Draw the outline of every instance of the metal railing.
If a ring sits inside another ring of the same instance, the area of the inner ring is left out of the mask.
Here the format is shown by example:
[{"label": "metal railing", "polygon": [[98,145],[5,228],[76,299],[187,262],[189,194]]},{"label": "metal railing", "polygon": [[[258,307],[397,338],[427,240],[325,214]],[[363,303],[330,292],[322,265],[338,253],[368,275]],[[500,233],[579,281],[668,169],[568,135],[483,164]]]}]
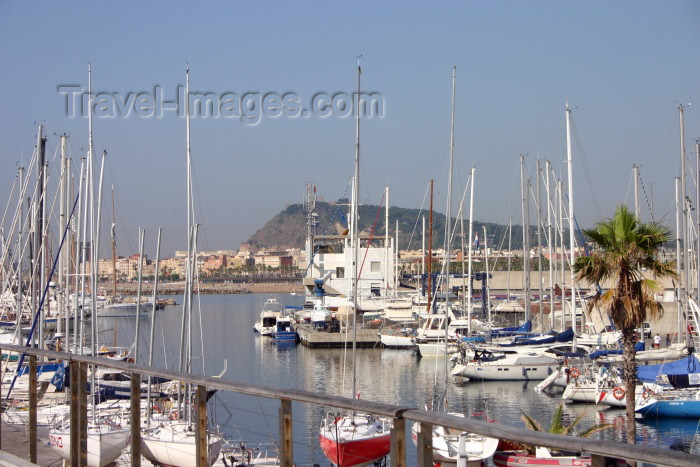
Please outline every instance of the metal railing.
[{"label": "metal railing", "polygon": [[[295,389],[283,389],[230,381],[143,366],[99,357],[83,356],[3,344],[0,349],[28,355],[30,379],[28,432],[29,438],[30,460],[36,463],[37,416],[36,365],[37,357],[65,360],[70,368],[70,386],[71,466],[86,465],[87,441],[87,369],[89,364],[122,370],[131,374],[131,451],[131,466],[140,466],[140,412],[141,376],[162,377],[195,385],[195,432],[198,466],[207,466],[207,422],[206,399],[207,389],[214,389],[247,395],[279,400],[279,430],[280,466],[290,467],[294,466],[292,418],[292,401],[318,406],[344,409],[391,418],[393,422],[391,437],[391,467],[406,467],[406,421],[420,423],[420,433],[432,433],[432,426],[442,426],[504,440],[568,451],[591,453],[593,466],[604,466],[606,458],[646,462],[677,467],[698,467],[698,456],[682,452],[602,440],[557,435],[501,425],[409,407],[341,397]],[[418,436],[417,449],[417,467],[432,467],[432,436]]]}]

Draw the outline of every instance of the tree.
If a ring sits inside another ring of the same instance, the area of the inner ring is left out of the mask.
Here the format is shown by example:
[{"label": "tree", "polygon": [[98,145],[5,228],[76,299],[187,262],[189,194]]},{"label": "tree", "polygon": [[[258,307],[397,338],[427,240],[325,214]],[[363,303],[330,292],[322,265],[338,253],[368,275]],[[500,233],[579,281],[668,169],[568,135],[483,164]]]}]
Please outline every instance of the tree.
[{"label": "tree", "polygon": [[[575,428],[582,419],[585,414],[581,414],[574,419],[570,424],[564,424],[563,411],[564,404],[560,404],[557,408],[554,413],[548,430],[544,430],[540,423],[531,416],[521,410],[522,416],[521,418],[527,428],[536,431],[544,432],[561,435],[568,436],[574,433]],[[575,433],[578,437],[588,437],[595,433],[611,428],[613,426],[609,424],[597,424],[581,432]],[[525,450],[531,454],[535,452],[534,446],[521,444],[516,443],[517,447]]]},{"label": "tree", "polygon": [[[658,256],[660,248],[672,238],[669,229],[657,223],[640,223],[625,205],[619,205],[612,218],[599,222],[596,228],[583,231],[596,245],[591,255],[577,258],[573,267],[577,280],[586,280],[590,283],[611,286],[606,292],[597,295],[593,300],[603,311],[607,312],[618,330],[622,333],[623,351],[623,368],[626,391],[626,425],[627,443],[635,444],[636,430],[634,413],[636,376],[635,345],[637,330],[648,317],[655,318],[664,313],[661,304],[656,301],[654,293],[661,289],[655,279],[676,278],[675,263],[662,261]],[[653,279],[645,278],[645,270]]]}]

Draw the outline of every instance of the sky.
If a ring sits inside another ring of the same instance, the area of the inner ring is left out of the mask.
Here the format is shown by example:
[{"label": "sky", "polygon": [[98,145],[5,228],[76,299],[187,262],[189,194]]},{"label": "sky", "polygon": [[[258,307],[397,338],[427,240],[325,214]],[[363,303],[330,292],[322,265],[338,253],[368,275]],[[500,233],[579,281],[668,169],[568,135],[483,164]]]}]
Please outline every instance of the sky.
[{"label": "sky", "polygon": [[[536,159],[551,160],[554,172],[566,182],[565,105],[569,103],[573,125],[574,213],[583,228],[611,215],[617,203],[633,204],[632,165],[641,166],[642,220],[657,220],[674,227],[674,178],[680,174],[679,103],[685,106],[685,150],[689,173],[695,170],[695,141],[700,135],[700,1],[520,1],[444,2],[248,2],[48,2],[0,2],[0,176],[0,204],[4,211],[19,164],[28,166],[35,144],[38,123],[44,125],[53,180],[57,177],[58,134],[69,134],[69,156],[78,162],[88,147],[87,106],[74,105],[74,97],[87,92],[87,68],[91,63],[93,93],[103,98],[92,122],[95,153],[107,152],[105,190],[114,185],[119,254],[137,252],[137,228],[147,229],[147,249],[154,250],[156,228],[164,228],[163,255],[186,248],[186,165],[184,104],[178,114],[173,103],[185,82],[185,67],[190,66],[190,91],[212,95],[218,114],[194,115],[190,124],[196,219],[202,225],[199,250],[235,249],[287,205],[302,202],[308,181],[316,184],[318,194],[327,202],[348,196],[355,155],[355,120],[343,107],[343,96],[351,96],[357,86],[357,57],[361,55],[362,88],[381,103],[374,114],[361,116],[360,202],[380,205],[385,185],[390,188],[389,205],[407,208],[427,207],[426,190],[431,178],[435,180],[435,209],[445,212],[450,148],[452,69],[456,66],[454,200],[462,195],[470,167],[476,166],[474,218],[481,221],[521,223],[519,158],[523,154],[534,185]],[[323,97],[336,95],[335,107],[325,107]],[[243,119],[237,98],[248,106]],[[694,179],[689,176],[688,191],[695,192]],[[109,200],[102,216],[112,216]],[[8,217],[17,203],[11,200]]]}]

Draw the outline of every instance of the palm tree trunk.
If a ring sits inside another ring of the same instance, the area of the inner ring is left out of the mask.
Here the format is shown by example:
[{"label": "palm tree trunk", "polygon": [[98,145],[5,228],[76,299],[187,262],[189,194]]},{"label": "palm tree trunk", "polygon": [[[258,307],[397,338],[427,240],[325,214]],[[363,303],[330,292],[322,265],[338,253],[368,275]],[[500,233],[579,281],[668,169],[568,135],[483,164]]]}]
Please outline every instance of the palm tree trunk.
[{"label": "palm tree trunk", "polygon": [[623,352],[623,367],[625,387],[626,407],[626,435],[628,444],[636,444],[635,400],[636,396],[635,392],[636,384],[637,367],[635,357],[636,328],[626,328],[622,330]]}]

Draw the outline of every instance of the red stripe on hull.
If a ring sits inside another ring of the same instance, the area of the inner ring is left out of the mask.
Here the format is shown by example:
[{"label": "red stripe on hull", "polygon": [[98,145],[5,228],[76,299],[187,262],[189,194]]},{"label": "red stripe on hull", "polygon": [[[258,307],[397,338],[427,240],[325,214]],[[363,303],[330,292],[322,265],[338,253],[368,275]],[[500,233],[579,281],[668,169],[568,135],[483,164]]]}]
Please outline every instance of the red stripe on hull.
[{"label": "red stripe on hull", "polygon": [[390,433],[386,435],[354,441],[350,441],[342,443],[338,443],[334,440],[320,436],[320,446],[326,457],[333,463],[340,467],[349,467],[367,463],[382,458],[389,454],[390,450]]},{"label": "red stripe on hull", "polygon": [[494,453],[493,458],[494,464],[499,467],[519,467],[523,466],[530,467],[591,467],[591,458],[562,457],[558,459],[556,456],[551,458],[535,457],[534,455],[522,453],[504,452],[503,451]]}]

